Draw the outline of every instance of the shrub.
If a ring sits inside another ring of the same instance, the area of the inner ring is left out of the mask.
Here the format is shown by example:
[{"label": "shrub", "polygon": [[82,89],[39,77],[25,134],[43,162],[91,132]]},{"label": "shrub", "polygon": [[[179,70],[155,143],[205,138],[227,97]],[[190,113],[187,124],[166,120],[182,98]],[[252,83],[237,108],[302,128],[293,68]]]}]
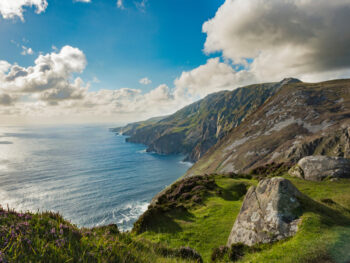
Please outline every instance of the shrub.
[{"label": "shrub", "polygon": [[222,260],[225,256],[226,255],[227,255],[229,250],[228,247],[224,246],[221,246],[221,247],[213,249],[211,257],[211,260],[214,262],[218,260]]}]

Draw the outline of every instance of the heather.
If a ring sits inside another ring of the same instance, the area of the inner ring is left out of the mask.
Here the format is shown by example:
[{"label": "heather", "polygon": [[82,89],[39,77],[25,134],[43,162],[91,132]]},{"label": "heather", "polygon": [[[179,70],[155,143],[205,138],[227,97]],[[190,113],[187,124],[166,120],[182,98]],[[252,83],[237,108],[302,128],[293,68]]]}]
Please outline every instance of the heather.
[{"label": "heather", "polygon": [[129,233],[121,233],[116,225],[111,225],[92,228],[79,228],[64,219],[57,213],[48,212],[40,213],[18,213],[13,210],[0,207],[0,262],[129,262],[200,262],[201,259],[198,253],[189,248],[183,247],[176,249],[167,248],[167,247],[145,241],[134,241]]}]

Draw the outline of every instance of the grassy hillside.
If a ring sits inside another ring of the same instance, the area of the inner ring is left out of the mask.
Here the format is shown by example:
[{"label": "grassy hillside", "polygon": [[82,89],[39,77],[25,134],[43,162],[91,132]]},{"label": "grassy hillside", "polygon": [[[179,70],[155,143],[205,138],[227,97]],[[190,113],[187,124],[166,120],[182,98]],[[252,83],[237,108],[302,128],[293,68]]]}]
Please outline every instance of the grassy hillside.
[{"label": "grassy hillside", "polygon": [[284,162],[296,162],[303,157],[316,154],[346,157],[350,157],[350,132],[348,128],[350,124],[350,80],[335,80],[319,83],[296,83],[285,85],[261,107],[237,127],[233,129],[211,149],[188,171],[187,175],[210,173],[242,172],[246,173],[255,168],[273,162],[279,163]]},{"label": "grassy hillside", "polygon": [[112,225],[87,229],[80,229],[63,219],[59,214],[53,213],[19,213],[6,209],[0,208],[0,262],[113,262],[151,262],[198,262],[196,256],[199,257],[192,250],[185,248],[172,249],[162,245],[153,244],[144,240],[137,241],[128,233],[120,233],[116,225]]},{"label": "grassy hillside", "polygon": [[[156,243],[160,242],[174,248],[181,246],[190,246],[196,250],[202,255],[204,262],[211,262],[213,251],[217,255],[217,262],[232,262],[231,258],[235,258],[242,262],[276,263],[287,262],[293,263],[312,262],[346,263],[350,261],[350,191],[350,180],[344,180],[337,182],[310,182],[283,175],[298,187],[300,191],[312,198],[315,202],[305,203],[300,229],[295,237],[270,245],[263,245],[252,248],[244,248],[238,251],[223,248],[226,244],[230,232],[236,217],[239,212],[243,198],[242,189],[246,189],[244,185],[248,186],[258,184],[256,178],[251,179],[220,175],[209,176],[215,180],[216,186],[203,194],[202,202],[196,203],[191,199],[180,197],[175,205],[171,201],[162,202],[160,206],[162,211],[151,215],[157,218],[157,223],[144,228],[135,235],[136,239],[146,239]],[[180,185],[181,181],[173,187],[173,191]],[[174,209],[175,206],[185,207],[185,209]],[[185,190],[182,195],[187,195]],[[243,250],[245,255],[240,254]],[[193,190],[189,190],[190,195]]]},{"label": "grassy hillside", "polygon": [[232,175],[212,175],[199,178],[194,177],[181,180],[173,185],[154,209],[147,211],[135,225],[133,232],[120,233],[116,225],[112,225],[88,229],[78,228],[55,213],[19,213],[6,209],[0,208],[0,262],[202,262],[213,262],[220,262],[301,263],[305,262],[320,263],[346,263],[350,261],[350,180],[312,182],[290,177],[286,174],[283,175],[313,200],[303,201],[303,209],[302,222],[295,237],[272,244],[261,245],[250,248],[242,246],[225,247],[231,229],[240,209],[245,193],[250,186],[258,183],[258,176],[230,174]]},{"label": "grassy hillside", "polygon": [[252,85],[231,91],[225,91],[212,94],[197,102],[192,104],[165,118],[159,119],[153,119],[143,122],[134,123],[118,129],[113,130],[130,136],[127,140],[131,142],[147,144],[149,151],[153,151],[164,154],[182,153],[188,155],[187,160],[194,162],[198,160],[212,146],[229,131],[240,124],[249,115],[254,112],[282,86],[287,83],[298,82],[298,80],[292,79],[288,79],[277,83],[269,83]]}]

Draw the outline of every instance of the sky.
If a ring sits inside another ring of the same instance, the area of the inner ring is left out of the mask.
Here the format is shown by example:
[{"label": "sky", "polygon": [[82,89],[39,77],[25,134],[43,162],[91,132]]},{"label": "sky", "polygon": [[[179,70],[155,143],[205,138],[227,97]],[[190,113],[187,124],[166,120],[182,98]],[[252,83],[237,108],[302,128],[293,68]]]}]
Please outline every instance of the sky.
[{"label": "sky", "polygon": [[169,114],[211,93],[223,90],[232,90],[238,87],[255,83],[279,81],[287,77],[295,77],[308,82],[350,77],[350,32],[348,28],[350,21],[350,0],[136,0],[0,0],[0,122],[5,125],[20,124],[83,123],[109,122],[121,124]]}]

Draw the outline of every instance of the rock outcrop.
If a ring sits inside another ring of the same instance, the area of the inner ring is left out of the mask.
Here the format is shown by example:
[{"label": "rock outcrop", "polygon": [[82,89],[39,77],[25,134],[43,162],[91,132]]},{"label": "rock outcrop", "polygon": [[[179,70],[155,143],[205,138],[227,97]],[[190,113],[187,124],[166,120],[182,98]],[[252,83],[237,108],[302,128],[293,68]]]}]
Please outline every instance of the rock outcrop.
[{"label": "rock outcrop", "polygon": [[238,126],[234,128],[214,146],[187,172],[187,176],[216,173],[247,173],[256,168],[272,163],[290,163],[295,164],[303,157],[314,155],[323,155],[350,158],[350,80],[334,80],[320,83],[294,83],[283,86],[275,95],[270,98],[255,112],[251,114]]},{"label": "rock outcrop", "polygon": [[284,239],[295,235],[298,229],[299,217],[302,212],[302,207],[299,200],[303,196],[293,184],[289,180],[279,177],[261,180],[257,187],[251,187],[248,191],[243,202],[240,212],[235,222],[228,240],[227,245],[230,246],[236,243],[242,243],[249,246],[260,243],[268,243]]},{"label": "rock outcrop", "polygon": [[298,164],[293,167],[289,170],[289,174],[292,176],[301,178],[306,180],[315,181],[321,181],[327,178],[331,179],[332,178],[350,178],[350,160],[345,158],[338,157],[320,156],[309,156],[301,159]]},{"label": "rock outcrop", "polygon": [[283,86],[289,83],[296,83],[301,81],[294,79],[286,79],[281,82],[258,84],[240,88],[230,91],[223,91],[211,94],[199,101],[187,106],[175,113],[167,117],[161,118],[153,118],[143,122],[133,123],[121,128],[111,129],[114,131],[130,137],[126,139],[129,142],[146,144],[148,146],[147,151],[151,151],[163,154],[173,154],[182,153],[186,155],[186,161],[195,162],[201,158],[207,151],[229,132],[232,128],[236,127],[261,106]]}]

